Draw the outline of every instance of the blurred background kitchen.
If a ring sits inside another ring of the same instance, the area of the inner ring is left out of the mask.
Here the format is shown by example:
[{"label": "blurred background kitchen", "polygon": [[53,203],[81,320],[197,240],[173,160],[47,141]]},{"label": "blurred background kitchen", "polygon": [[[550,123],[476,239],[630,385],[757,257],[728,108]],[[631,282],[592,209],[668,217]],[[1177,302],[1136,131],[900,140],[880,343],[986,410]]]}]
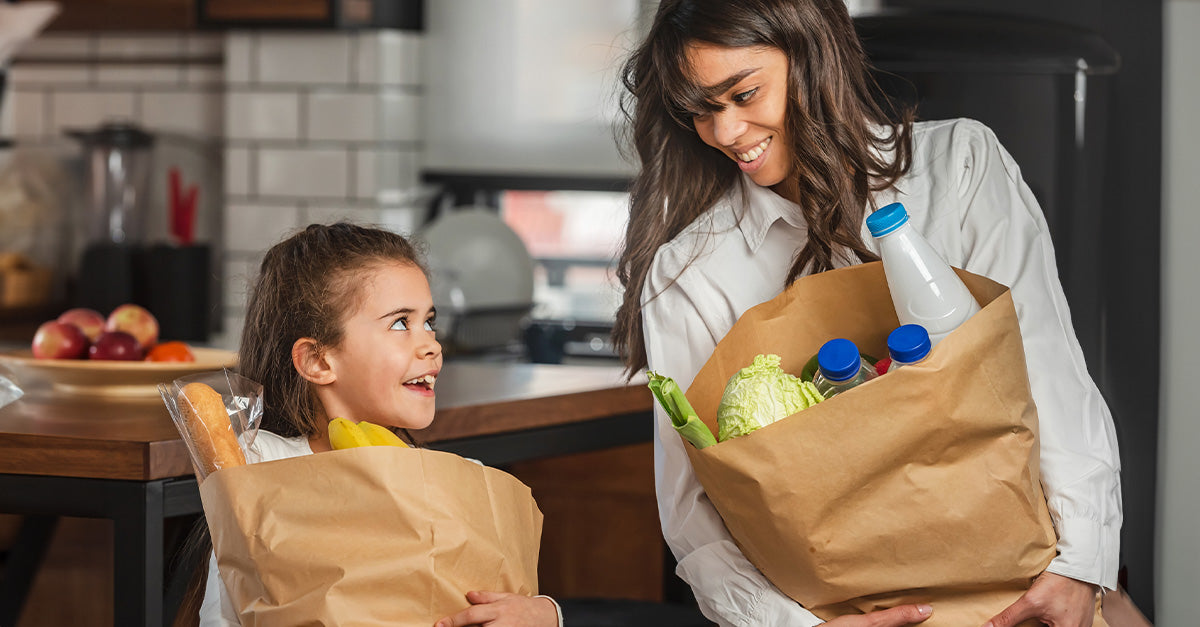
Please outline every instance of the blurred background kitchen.
[{"label": "blurred background kitchen", "polygon": [[[18,47],[4,69],[0,121],[0,341],[23,347],[39,323],[71,305],[127,288],[132,299],[194,300],[199,319],[180,319],[164,336],[235,349],[248,285],[264,249],[303,224],[344,219],[384,225],[426,242],[447,350],[459,359],[553,363],[616,363],[607,335],[620,294],[611,265],[625,223],[626,185],[636,166],[621,158],[614,141],[620,122],[616,65],[653,15],[652,0],[64,0],[45,30]],[[1159,625],[1193,625],[1190,607],[1200,575],[1200,477],[1197,367],[1200,290],[1188,271],[1199,264],[1200,219],[1189,201],[1200,194],[1194,146],[1200,145],[1200,85],[1199,0],[848,0],[884,82],[897,97],[920,103],[922,117],[971,116],[989,123],[1016,157],[1045,210],[1058,247],[1059,265],[1088,364],[1116,415],[1125,475],[1124,582],[1138,606]],[[194,251],[178,276],[152,289],[102,252],[121,243],[169,255]],[[116,203],[95,200],[105,185],[126,191]],[[126,221],[117,235],[114,213]]]}]

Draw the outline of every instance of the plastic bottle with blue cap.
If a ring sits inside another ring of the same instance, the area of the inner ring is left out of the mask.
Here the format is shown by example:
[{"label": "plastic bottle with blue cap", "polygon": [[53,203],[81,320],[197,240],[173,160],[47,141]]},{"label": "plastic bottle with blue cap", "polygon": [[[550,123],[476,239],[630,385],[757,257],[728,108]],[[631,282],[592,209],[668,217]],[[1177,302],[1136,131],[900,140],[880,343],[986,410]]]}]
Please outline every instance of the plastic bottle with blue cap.
[{"label": "plastic bottle with blue cap", "polygon": [[927,357],[932,347],[929,335],[922,325],[906,324],[898,327],[891,332],[887,339],[887,346],[891,362],[886,372],[891,372],[901,367],[918,363]]},{"label": "plastic bottle with blue cap", "polygon": [[856,345],[848,339],[838,338],[825,342],[817,353],[818,370],[813,379],[813,383],[826,399],[859,385],[878,376],[873,367],[863,359]]},{"label": "plastic bottle with blue cap", "polygon": [[866,220],[867,227],[878,243],[888,285],[897,316],[901,324],[916,324],[926,328],[932,346],[936,344],[980,309],[978,304],[965,285],[950,266],[911,224],[907,212],[901,203],[892,203],[872,213]]}]

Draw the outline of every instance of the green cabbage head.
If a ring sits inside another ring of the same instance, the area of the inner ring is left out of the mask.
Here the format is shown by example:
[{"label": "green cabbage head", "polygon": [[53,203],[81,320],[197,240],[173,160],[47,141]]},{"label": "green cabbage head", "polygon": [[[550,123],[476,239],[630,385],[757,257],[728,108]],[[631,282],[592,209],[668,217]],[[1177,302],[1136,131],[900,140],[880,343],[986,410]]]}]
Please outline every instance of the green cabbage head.
[{"label": "green cabbage head", "polygon": [[720,441],[747,434],[816,404],[824,399],[811,382],[807,382],[785,372],[780,366],[781,358],[773,354],[760,354],[754,358],[753,363],[734,374],[726,385],[717,413],[718,437]]}]

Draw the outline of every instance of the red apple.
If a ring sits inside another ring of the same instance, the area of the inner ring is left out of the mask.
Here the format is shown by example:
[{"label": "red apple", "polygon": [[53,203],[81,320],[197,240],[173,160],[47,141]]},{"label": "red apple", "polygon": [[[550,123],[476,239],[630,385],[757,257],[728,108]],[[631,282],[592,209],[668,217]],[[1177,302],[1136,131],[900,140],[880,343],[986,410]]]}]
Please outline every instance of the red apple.
[{"label": "red apple", "polygon": [[105,329],[106,320],[104,316],[95,310],[87,308],[73,308],[62,313],[57,319],[58,322],[68,323],[77,326],[87,337],[93,343],[97,338]]},{"label": "red apple", "polygon": [[44,359],[75,359],[82,358],[88,350],[89,342],[88,338],[80,328],[72,324],[56,321],[47,321],[39,326],[32,341],[32,351],[35,358]]},{"label": "red apple", "polygon": [[136,338],[132,335],[123,331],[104,331],[88,349],[89,357],[94,360],[141,360],[143,356],[143,351]]},{"label": "red apple", "polygon": [[157,343],[159,328],[158,321],[148,310],[135,304],[124,304],[119,306],[111,312],[107,319],[105,327],[105,331],[122,331],[128,333],[134,337],[142,348],[147,349]]}]

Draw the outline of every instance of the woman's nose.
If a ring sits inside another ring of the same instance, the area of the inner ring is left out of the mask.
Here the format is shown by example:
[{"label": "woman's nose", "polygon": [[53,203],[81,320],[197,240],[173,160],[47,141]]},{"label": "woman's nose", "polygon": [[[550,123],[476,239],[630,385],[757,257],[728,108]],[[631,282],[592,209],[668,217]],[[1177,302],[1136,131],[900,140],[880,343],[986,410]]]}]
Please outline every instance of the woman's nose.
[{"label": "woman's nose", "polygon": [[747,124],[742,118],[739,111],[734,107],[727,107],[723,110],[713,113],[713,128],[714,138],[721,146],[730,147],[736,145],[738,141],[746,132]]}]

